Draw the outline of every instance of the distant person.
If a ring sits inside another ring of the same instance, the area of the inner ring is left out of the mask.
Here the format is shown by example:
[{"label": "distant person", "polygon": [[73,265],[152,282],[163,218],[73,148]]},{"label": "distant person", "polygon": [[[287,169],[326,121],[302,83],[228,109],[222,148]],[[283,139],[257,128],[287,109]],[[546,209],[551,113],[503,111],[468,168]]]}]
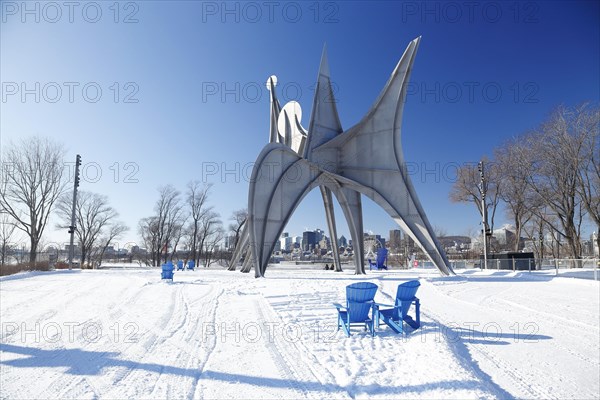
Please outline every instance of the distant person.
[{"label": "distant person", "polygon": [[328,264],[325,264],[325,265],[324,269],[327,270],[329,270],[329,268]]}]

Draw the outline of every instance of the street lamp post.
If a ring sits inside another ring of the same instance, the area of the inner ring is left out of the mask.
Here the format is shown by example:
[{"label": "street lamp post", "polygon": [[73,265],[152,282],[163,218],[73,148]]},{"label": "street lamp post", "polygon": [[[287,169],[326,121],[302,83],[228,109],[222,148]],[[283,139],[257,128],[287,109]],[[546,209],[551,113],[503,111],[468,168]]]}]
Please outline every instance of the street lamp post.
[{"label": "street lamp post", "polygon": [[73,194],[72,211],[71,218],[71,224],[69,227],[70,240],[69,253],[69,270],[71,270],[73,265],[74,251],[74,234],[76,227],[75,219],[76,213],[77,187],[78,189],[80,179],[79,178],[79,167],[81,164],[81,157],[78,153],[76,156],[75,171],[74,183]]},{"label": "street lamp post", "polygon": [[487,189],[487,185],[485,179],[484,169],[484,165],[483,161],[479,161],[478,167],[480,174],[480,184],[481,198],[482,220],[482,225],[483,247],[484,263],[484,267],[486,270],[488,265],[487,260],[487,238],[488,232],[487,213],[486,200],[485,200]]}]

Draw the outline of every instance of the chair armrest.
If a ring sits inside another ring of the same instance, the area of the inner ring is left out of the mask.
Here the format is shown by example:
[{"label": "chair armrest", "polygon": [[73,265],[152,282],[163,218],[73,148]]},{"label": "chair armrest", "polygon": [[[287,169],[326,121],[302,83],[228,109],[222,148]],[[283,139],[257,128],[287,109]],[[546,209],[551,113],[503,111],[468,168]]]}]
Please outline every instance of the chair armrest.
[{"label": "chair armrest", "polygon": [[342,304],[337,303],[333,303],[333,304],[338,310],[341,309],[347,309],[347,307],[340,305]]},{"label": "chair armrest", "polygon": [[374,307],[378,308],[379,307],[381,306],[386,307],[390,307],[395,308],[399,306],[397,306],[388,304],[378,303],[374,303]]}]

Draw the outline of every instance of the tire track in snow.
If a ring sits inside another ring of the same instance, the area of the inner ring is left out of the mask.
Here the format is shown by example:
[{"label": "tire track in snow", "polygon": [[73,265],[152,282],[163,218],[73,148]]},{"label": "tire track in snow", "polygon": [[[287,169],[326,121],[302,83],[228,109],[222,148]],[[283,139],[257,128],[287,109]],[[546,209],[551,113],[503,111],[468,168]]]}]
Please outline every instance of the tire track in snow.
[{"label": "tire track in snow", "polygon": [[[155,342],[154,348],[161,346],[163,351],[172,346],[168,342],[177,335],[178,335],[180,331],[187,323],[189,319],[189,308],[187,299],[184,294],[185,286],[178,287],[176,305],[183,305],[183,311],[178,311],[177,314],[181,315],[180,321],[177,326],[169,329],[169,335],[161,340]],[[160,369],[159,375],[156,379],[150,392],[151,398],[157,398],[161,397],[166,398],[172,398],[170,391],[170,385],[167,384],[166,389],[166,393],[157,395],[157,389],[159,389],[161,384],[163,383],[165,366],[163,365]],[[153,350],[148,353],[155,353]],[[176,306],[175,309],[179,309]],[[159,345],[155,344],[159,343]]]},{"label": "tire track in snow", "polygon": [[[103,387],[95,382],[98,380],[102,380],[102,376],[85,376],[81,377],[80,375],[84,375],[77,366],[77,363],[68,356],[70,349],[65,346],[64,340],[61,340],[59,346],[52,350],[64,351],[66,363],[80,373],[76,375],[64,373],[52,382],[38,398],[49,398],[53,397],[60,398],[74,398],[81,397],[82,388],[79,385],[84,382],[94,394],[95,398],[99,396],[104,392],[97,386]],[[110,312],[106,314],[106,318],[100,317],[92,317],[79,324],[84,326],[94,323],[103,326],[104,319],[114,319],[123,314],[124,303],[115,299],[107,308]],[[87,346],[85,351],[92,352],[102,344],[92,343],[82,337],[82,332],[79,332],[78,339]],[[101,351],[97,358],[104,357],[112,351]],[[50,395],[49,389],[57,389],[61,391],[56,395]],[[108,361],[98,365],[98,371],[100,371]],[[124,287],[121,293],[127,291],[129,287]],[[138,290],[130,299],[137,296]]]},{"label": "tire track in snow", "polygon": [[[564,329],[570,329],[575,330],[575,335],[580,336],[582,329],[571,326],[573,325],[585,326],[588,329],[597,332],[596,338],[600,335],[600,331],[597,327],[583,323],[583,322],[571,320],[539,310],[535,310],[517,303],[503,299],[497,299],[498,302],[502,302],[511,305],[512,307],[516,307],[535,313],[542,315],[546,318],[549,318],[563,323]],[[600,368],[600,360],[591,358],[571,348],[564,346],[557,342],[552,345],[568,353],[582,361],[589,364],[593,367]]]},{"label": "tire track in snow", "polygon": [[466,344],[460,334],[443,322],[443,318],[429,311],[424,312],[421,308],[421,315],[429,319],[439,326],[446,328],[446,332],[453,332],[457,340],[449,340],[445,337],[445,343],[459,361],[463,368],[472,372],[473,374],[486,389],[498,398],[513,398],[515,395],[509,392],[499,385],[491,376],[481,369],[478,363],[471,354],[471,350],[475,351],[482,356],[496,367],[496,372],[500,372],[510,379],[521,391],[525,395],[517,396],[524,398],[549,398],[548,394],[545,388],[534,383],[531,383],[529,378],[523,374],[517,373],[518,369],[513,366],[509,363],[496,356],[491,352],[486,350],[486,346],[473,343]]},{"label": "tire track in snow", "polygon": [[[54,382],[49,388],[54,387],[63,388],[57,397],[60,398],[75,398],[80,397],[81,390],[78,383],[85,382],[97,396],[101,396],[107,389],[114,386],[114,381],[109,382],[102,374],[84,377],[80,381],[74,380],[61,383]],[[80,325],[95,324],[98,326],[111,325],[106,323],[108,321],[115,321],[125,314],[125,310],[132,300],[138,297],[144,286],[137,288],[125,301],[121,300],[120,296],[116,296],[115,300],[108,305],[101,316],[89,318],[89,319],[80,323]],[[112,353],[120,353],[124,350],[116,347],[118,342],[111,342],[109,349],[106,349],[106,344],[99,341],[95,343],[87,341],[80,332],[78,337],[82,343],[86,344],[86,351],[91,352],[98,352],[96,359],[101,359]],[[106,360],[96,365],[99,372],[111,361]],[[132,289],[130,286],[124,286],[119,294],[125,293]],[[133,342],[125,350],[133,347],[137,344]],[[69,375],[63,374],[65,380]]]},{"label": "tire track in snow", "polygon": [[[539,363],[531,364],[527,367],[514,368],[502,355],[494,355],[490,347],[475,343],[469,343],[468,348],[472,348],[492,365],[500,369],[509,380],[513,382],[526,393],[541,393],[535,395],[549,398],[553,396],[561,397],[570,392],[580,392],[581,384],[575,381],[575,376],[569,377],[563,373],[554,372],[554,379],[546,379],[547,387],[537,384],[529,384],[530,381],[538,381],[530,376],[534,370],[540,376],[547,376],[547,370]],[[562,316],[529,307],[500,297],[501,294],[505,294],[516,286],[512,284],[506,288],[485,296],[484,299],[494,298],[485,307],[481,302],[475,303],[452,296],[455,292],[449,294],[442,290],[437,284],[428,284],[438,295],[467,306],[482,311],[482,315],[490,315],[490,308],[498,313],[510,315],[511,311],[497,306],[504,303],[512,308],[524,310],[539,316],[536,321],[550,322],[551,326],[550,330],[560,325],[562,331],[568,330],[573,331],[573,337],[580,337],[582,332],[590,331],[599,332],[597,327],[578,320],[569,319]],[[562,344],[557,339],[552,342],[552,352],[559,350],[598,370],[600,362]],[[553,385],[560,381],[557,387],[562,387],[559,395],[552,395]],[[590,345],[597,346],[597,340],[593,339]],[[543,366],[553,367],[544,361]],[[571,388],[570,391],[563,388],[567,387]],[[472,290],[482,290],[476,287]],[[472,283],[477,284],[476,278]],[[525,372],[516,372],[520,369]],[[444,319],[437,317],[440,321]]]},{"label": "tire track in snow", "polygon": [[[511,397],[515,396],[496,383],[492,377],[482,370],[475,358],[471,355],[470,350],[474,351],[483,357],[490,363],[495,366],[497,372],[501,373],[511,381],[523,393],[520,397],[533,398],[550,398],[547,389],[534,382],[526,375],[517,371],[520,370],[492,352],[488,350],[489,346],[475,343],[465,343],[459,332],[456,332],[448,325],[455,322],[447,322],[444,318],[428,309],[421,307],[421,315],[427,317],[437,324],[441,327],[445,327],[447,332],[454,332],[457,340],[445,340],[447,344],[452,350],[455,356],[459,359],[466,369],[470,369],[487,388],[500,398]],[[436,286],[427,281],[428,287],[433,289],[435,293],[440,296],[465,305],[471,308],[479,309],[485,311],[484,316],[489,312],[489,307],[479,304],[473,303],[447,295]],[[504,293],[509,289],[504,289],[497,293]],[[445,304],[449,304],[446,300]],[[486,298],[493,296],[489,295]]]},{"label": "tire track in snow", "polygon": [[[132,388],[137,388],[140,383],[144,383],[143,392],[137,391],[130,396],[139,397],[147,397],[151,396],[165,398],[172,387],[169,383],[175,376],[171,373],[164,373],[165,368],[170,368],[163,363],[170,361],[180,368],[178,361],[181,354],[192,353],[194,349],[189,347],[188,343],[179,338],[183,330],[191,321],[189,309],[189,303],[183,292],[187,285],[183,283],[178,285],[173,294],[171,304],[168,313],[170,317],[166,323],[156,327],[146,327],[150,333],[141,349],[141,355],[132,362],[133,365],[124,371],[126,375],[120,379],[116,383]],[[157,376],[155,371],[136,368],[140,364],[161,365]],[[202,299],[214,294],[214,287],[210,286],[208,292],[201,294]],[[160,390],[168,392],[166,394],[156,395]],[[149,362],[150,359],[161,359],[157,362]],[[126,354],[131,360],[132,354]],[[151,390],[147,386],[152,386]]]},{"label": "tire track in snow", "polygon": [[[354,398],[354,396],[345,388],[337,384],[336,378],[326,366],[322,365],[318,358],[314,355],[312,350],[304,344],[302,340],[280,343],[279,348],[284,349],[290,360],[301,360],[303,356],[308,358],[310,362],[303,362],[301,366],[296,364],[295,370],[300,371],[310,371],[310,375],[306,373],[305,380],[318,382],[322,385],[325,396],[331,396],[331,392],[335,391],[337,398]],[[286,300],[279,300],[277,307],[270,301],[264,298],[262,302],[264,306],[262,309],[268,313],[271,320],[278,320],[280,325],[284,325],[284,320],[281,312],[288,315],[302,311],[289,305],[293,304],[297,304],[301,303],[300,298],[306,303],[305,295],[291,294],[285,296]],[[311,287],[313,293],[320,293],[323,289],[322,284],[318,283]],[[323,297],[316,297],[315,303],[323,306]],[[291,287],[296,290],[301,287],[299,284],[292,282]],[[294,355],[288,348],[292,347],[295,350]],[[329,300],[333,301],[338,298],[332,296]],[[310,394],[319,398],[318,394],[313,394],[309,391]],[[302,289],[306,290],[306,286]]]},{"label": "tire track in snow", "polygon": [[[66,306],[75,302],[75,299],[79,298],[81,294],[88,293],[90,289],[94,287],[94,282],[87,282],[83,286],[79,286],[73,291],[69,291],[65,292],[63,287],[41,290],[42,294],[33,299],[28,299],[26,304],[27,310],[19,310],[18,315],[14,316],[9,314],[9,316],[3,315],[3,322],[6,323],[7,319],[11,322],[25,323],[36,317],[36,323],[44,322],[58,314],[58,310],[64,310]],[[39,312],[38,304],[44,304],[43,298],[49,296],[56,296],[56,293],[66,293],[70,296],[65,298],[53,309],[46,311],[41,314],[36,316]],[[0,338],[0,342],[4,342],[15,334],[20,333],[20,329],[10,334],[1,333]],[[7,293],[4,288],[0,294],[0,299],[5,296],[8,296],[10,292]],[[15,319],[15,321],[10,321],[10,319]],[[19,306],[23,306],[22,302]],[[10,282],[9,280],[5,285]]]},{"label": "tire track in snow", "polygon": [[[193,381],[185,397],[190,400],[194,399],[195,394],[197,390],[201,376],[204,370],[205,366],[213,352],[216,346],[216,337],[213,336],[212,341],[207,341],[201,340],[203,352],[197,359],[197,362],[194,368],[197,372],[193,378]],[[211,308],[209,314],[210,318],[209,319],[213,325],[216,321],[216,313],[220,303],[220,299],[225,290],[221,289],[214,299],[214,307]],[[190,339],[198,333],[197,328],[190,331]],[[201,320],[198,317],[195,327],[197,327]],[[192,360],[192,356],[188,360],[188,365]]]},{"label": "tire track in snow", "polygon": [[[312,391],[307,388],[303,382],[303,380],[308,380],[312,379],[316,380],[317,378],[306,373],[300,374],[299,371],[306,371],[306,369],[298,368],[293,367],[289,360],[289,354],[283,354],[286,353],[278,339],[278,335],[274,334],[271,338],[264,338],[263,342],[276,366],[281,374],[286,380],[290,382],[294,389],[305,398],[313,398],[317,399],[321,397],[313,395]],[[258,321],[269,321],[264,315],[263,308],[257,299],[253,300],[255,310],[258,316]],[[264,306],[266,302],[263,297],[261,302]],[[287,343],[285,344],[289,346],[291,344]]]},{"label": "tire track in snow", "polygon": [[[508,300],[504,299],[497,298],[495,301],[507,304],[513,307],[517,307],[532,313],[542,315],[546,318],[554,319],[563,323],[565,327],[579,331],[583,328],[584,329],[594,330],[600,334],[600,328],[597,326],[588,324],[584,322],[563,317],[562,316],[525,306],[525,305]],[[578,327],[572,326],[574,325],[578,325]]]},{"label": "tire track in snow", "polygon": [[[117,367],[114,377],[108,377],[99,373],[95,375],[86,377],[86,381],[94,390],[97,394],[96,397],[110,397],[106,395],[115,389],[116,385],[130,377],[130,375],[136,371],[135,365],[139,365],[142,361],[132,361],[132,366],[127,368],[123,366]],[[104,369],[111,361],[111,359],[105,359],[108,354],[113,353],[124,354],[129,357],[131,356],[130,350],[139,347],[139,342],[130,343],[125,349],[116,346],[121,342],[112,342],[107,346],[106,342],[102,343],[98,342],[96,343],[87,343],[87,346],[92,346],[92,349],[85,351],[94,351],[94,349],[102,349],[95,358],[100,360],[104,359],[103,362],[97,364],[98,371]],[[60,382],[61,378],[58,378],[59,382],[54,382],[48,387],[64,387],[58,398],[77,398],[78,396],[69,394],[74,392],[78,393],[82,390],[76,384],[82,381],[64,382]],[[112,305],[120,304],[110,312],[108,316],[120,316],[125,315],[125,309],[129,306],[128,302],[124,302],[117,299]],[[94,317],[85,322],[90,322],[103,323],[103,317]],[[152,353],[149,352],[142,349],[135,352],[141,354],[141,359]],[[143,286],[138,288],[137,292],[128,298],[130,300],[135,299],[143,289]],[[173,312],[168,312],[169,317],[167,325],[171,323],[174,317]],[[154,337],[154,344],[158,336],[151,332],[150,337]],[[63,379],[71,375],[62,374]],[[170,306],[169,311],[172,311],[174,306]],[[172,294],[176,297],[176,292]],[[171,304],[176,303],[171,300]],[[150,349],[154,349],[153,345]]]},{"label": "tire track in snow", "polygon": [[[40,349],[44,351],[52,351],[56,352],[58,358],[61,353],[60,359],[65,366],[69,365],[78,374],[63,373],[57,378],[40,393],[35,397],[42,398],[64,398],[74,386],[77,387],[83,382],[96,397],[99,392],[95,389],[95,385],[90,381],[90,377],[81,377],[83,374],[77,363],[69,355],[71,349],[67,348],[66,343],[61,332],[61,336],[56,343],[52,343],[50,339],[54,340],[56,337],[48,338],[44,338],[52,345],[50,349]],[[67,292],[70,296],[65,299],[61,302],[53,309],[44,313],[36,319],[36,323],[40,323],[58,315],[59,311],[65,310],[68,304],[76,304],[75,300],[80,296],[82,292],[88,292],[90,286],[94,287],[94,282],[90,282],[86,285],[77,286],[81,289],[73,292]],[[98,318],[90,318],[80,323],[80,325],[84,325],[92,322],[97,322]],[[82,341],[86,346],[93,345],[83,339]],[[48,373],[54,373],[53,369],[45,372]],[[81,339],[81,331],[77,337],[77,339]],[[118,303],[112,303],[111,306],[115,306]]]},{"label": "tire track in snow", "polygon": [[[156,398],[193,398],[197,382],[204,366],[214,348],[214,343],[195,340],[196,336],[203,331],[200,325],[209,322],[214,323],[219,300],[223,292],[222,288],[215,296],[215,286],[210,284],[210,290],[192,302],[183,294],[187,307],[185,323],[171,339],[164,344],[165,348],[169,346],[175,348],[177,352],[173,360],[179,368],[189,372],[195,371],[194,375],[177,375],[161,373],[152,392],[152,396]],[[191,305],[202,300],[198,314],[189,311],[192,307]],[[196,345],[199,341],[200,345]]]},{"label": "tire track in snow", "polygon": [[[200,398],[203,398],[201,391],[200,393],[201,385],[202,375],[217,346],[217,335],[207,335],[201,341],[204,345],[204,353],[203,357],[199,358],[197,373],[194,377],[194,381],[186,397],[189,400]],[[214,300],[214,307],[212,307],[209,322],[215,326],[217,312],[219,308],[222,296],[227,292],[222,288]],[[228,293],[238,288],[243,284],[238,282],[239,283],[235,284],[230,288],[226,288]],[[218,282],[213,282],[212,284],[218,284]]]}]

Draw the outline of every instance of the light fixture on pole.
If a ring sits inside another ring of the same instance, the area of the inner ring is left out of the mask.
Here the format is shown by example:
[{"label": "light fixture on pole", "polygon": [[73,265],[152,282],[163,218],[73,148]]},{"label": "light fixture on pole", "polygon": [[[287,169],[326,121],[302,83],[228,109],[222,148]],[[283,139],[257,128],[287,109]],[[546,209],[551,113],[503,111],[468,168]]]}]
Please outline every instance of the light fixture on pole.
[{"label": "light fixture on pole", "polygon": [[79,173],[79,168],[81,164],[81,157],[78,153],[76,156],[75,171],[74,183],[72,208],[71,221],[68,232],[70,235],[69,258],[69,270],[73,269],[72,268],[74,255],[74,233],[76,229],[75,219],[76,213],[77,187],[78,188],[80,180]]},{"label": "light fixture on pole", "polygon": [[480,175],[480,184],[481,198],[482,220],[483,251],[484,261],[484,268],[487,269],[487,236],[489,230],[487,220],[487,214],[486,199],[487,185],[485,180],[484,165],[483,161],[479,161],[478,168]]}]

